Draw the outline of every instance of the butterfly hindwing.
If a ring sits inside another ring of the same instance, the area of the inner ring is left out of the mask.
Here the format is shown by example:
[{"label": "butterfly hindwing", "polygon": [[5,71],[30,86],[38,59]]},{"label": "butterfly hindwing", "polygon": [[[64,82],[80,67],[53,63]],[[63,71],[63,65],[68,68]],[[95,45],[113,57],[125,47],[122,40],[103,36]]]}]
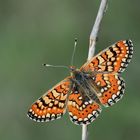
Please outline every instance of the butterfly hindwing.
[{"label": "butterfly hindwing", "polygon": [[28,112],[28,116],[33,120],[38,122],[42,122],[54,120],[60,118],[65,113],[66,109],[66,105],[67,97],[70,91],[70,88],[71,84],[68,78],[66,78],[66,79],[62,81],[55,86],[50,90],[48,91],[34,103],[32,105]]},{"label": "butterfly hindwing", "polygon": [[133,51],[133,45],[131,40],[124,40],[116,43],[106,49],[102,51],[90,60],[84,64],[81,68],[81,70],[86,71],[98,71],[102,72],[104,71],[112,73],[120,73],[124,71],[130,61],[132,57]]},{"label": "butterfly hindwing", "polygon": [[68,106],[67,106],[70,117],[70,120],[74,123],[78,125],[89,124],[97,118],[101,111],[100,105],[94,101],[91,101],[91,100],[87,98],[83,98],[83,97],[79,91],[75,89],[74,89],[70,95],[69,94]]},{"label": "butterfly hindwing", "polygon": [[99,89],[99,93],[98,91],[97,95],[100,101],[100,103],[106,107],[111,106],[117,102],[121,99],[124,93],[125,87],[125,83],[123,79],[119,76],[117,74],[113,75],[115,74],[98,74],[93,78],[93,82],[94,86],[96,83],[96,87]]}]

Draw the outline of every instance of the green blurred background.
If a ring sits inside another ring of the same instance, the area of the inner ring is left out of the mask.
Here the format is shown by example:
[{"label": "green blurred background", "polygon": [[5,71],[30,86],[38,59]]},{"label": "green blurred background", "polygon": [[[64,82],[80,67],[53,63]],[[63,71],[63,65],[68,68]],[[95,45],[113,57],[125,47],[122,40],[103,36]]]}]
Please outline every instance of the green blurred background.
[{"label": "green blurred background", "polygon": [[[37,123],[32,121],[26,117],[26,113],[30,105],[48,89],[68,75],[70,74],[66,69],[56,68],[44,68],[41,63],[46,63],[58,65],[59,64],[69,65],[73,49],[74,39],[76,36],[78,39],[78,45],[75,57],[75,64],[78,68],[86,61],[88,50],[88,39],[96,16],[100,1],[98,0],[90,0],[88,1],[82,0],[15,0],[0,0],[0,108],[0,139],[3,140],[44,140],[81,140],[81,127],[73,124],[70,121],[67,113],[62,119],[47,123]],[[131,38],[134,44],[134,54],[131,62],[127,69],[122,75],[126,82],[126,94],[122,100],[111,108],[104,108],[100,116],[89,127],[89,140],[100,140],[104,139],[113,140],[133,140],[140,140],[140,93],[139,89],[140,77],[140,8],[140,1],[136,0],[122,0],[112,1],[110,0],[109,3],[107,12],[104,17],[99,36],[99,40],[96,47],[96,53],[110,45],[118,40]]]}]

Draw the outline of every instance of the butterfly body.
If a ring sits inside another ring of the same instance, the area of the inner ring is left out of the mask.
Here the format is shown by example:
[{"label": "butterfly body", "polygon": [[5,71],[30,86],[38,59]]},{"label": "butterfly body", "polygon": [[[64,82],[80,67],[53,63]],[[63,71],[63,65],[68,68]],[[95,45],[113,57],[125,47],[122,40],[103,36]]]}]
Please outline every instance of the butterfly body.
[{"label": "butterfly body", "polygon": [[93,76],[91,76],[91,72],[87,72],[81,71],[78,69],[74,70],[73,71],[72,76],[73,74],[72,78],[70,78],[71,81],[73,85],[73,89],[75,86],[79,92],[80,91],[81,96],[83,96],[83,100],[86,100],[87,98],[94,101],[94,100],[99,103],[99,101],[97,97],[98,92],[99,90],[99,86],[98,88],[93,80],[94,79],[96,78]]},{"label": "butterfly body", "polygon": [[69,66],[71,76],[67,77],[59,83],[49,90],[34,103],[32,105],[28,112],[28,116],[35,121],[40,122],[44,122],[53,120],[61,118],[66,111],[67,108],[71,121],[76,124],[80,125],[85,124],[89,124],[96,119],[101,112],[103,106],[108,107],[113,105],[121,99],[124,94],[125,87],[125,83],[120,75],[125,69],[130,61],[132,57],[133,51],[133,45],[131,40],[123,40],[114,44],[101,52],[88,61],[79,69],[77,69],[73,66]]}]

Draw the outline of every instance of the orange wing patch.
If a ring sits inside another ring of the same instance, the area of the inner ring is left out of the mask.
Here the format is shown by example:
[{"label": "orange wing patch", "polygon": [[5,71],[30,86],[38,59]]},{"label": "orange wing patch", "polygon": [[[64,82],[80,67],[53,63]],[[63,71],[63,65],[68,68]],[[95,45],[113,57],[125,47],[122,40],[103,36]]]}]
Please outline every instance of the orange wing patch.
[{"label": "orange wing patch", "polygon": [[124,93],[125,88],[125,84],[123,79],[117,75],[109,74],[97,74],[94,79],[93,85],[94,84],[96,83],[96,85],[100,91],[97,95],[101,103],[102,104],[107,107],[110,106],[111,106],[115,103],[119,101],[122,97]]},{"label": "orange wing patch", "polygon": [[70,120],[74,123],[78,125],[87,124],[89,124],[97,118],[101,111],[100,105],[98,104],[94,101],[92,101],[88,99],[83,98],[80,93],[77,92],[79,91],[74,91],[74,92],[70,94],[68,104],[68,109],[70,117]]},{"label": "orange wing patch", "polygon": [[71,84],[69,80],[67,78],[59,83],[50,90],[48,91],[32,105],[28,112],[28,116],[35,121],[39,122],[50,121],[56,119],[61,118],[61,116],[65,113],[66,109],[66,103],[68,94],[70,90],[70,86]]},{"label": "orange wing patch", "polygon": [[120,41],[108,48],[98,54],[89,61],[82,66],[81,69],[81,70],[86,71],[98,71],[102,72],[104,71],[112,73],[112,72],[114,73],[119,72],[123,72],[129,63],[132,57],[133,51],[133,45],[131,40],[123,40],[125,41]]}]

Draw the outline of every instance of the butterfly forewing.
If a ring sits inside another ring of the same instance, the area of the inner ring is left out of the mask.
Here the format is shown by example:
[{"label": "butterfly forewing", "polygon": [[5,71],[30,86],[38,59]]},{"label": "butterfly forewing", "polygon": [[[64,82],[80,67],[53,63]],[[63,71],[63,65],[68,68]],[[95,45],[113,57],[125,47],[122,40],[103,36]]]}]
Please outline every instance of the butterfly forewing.
[{"label": "butterfly forewing", "polygon": [[101,111],[100,105],[94,101],[87,98],[83,98],[82,94],[78,91],[78,90],[74,89],[73,90],[69,97],[68,104],[68,109],[70,117],[70,120],[74,123],[78,125],[89,124],[97,118]]},{"label": "butterfly forewing", "polygon": [[35,121],[41,122],[54,120],[55,119],[61,118],[61,116],[65,113],[66,109],[67,97],[70,91],[71,86],[71,82],[70,82],[69,78],[66,78],[66,79],[62,81],[55,86],[50,90],[48,91],[34,103],[32,105],[28,112],[28,116]]},{"label": "butterfly forewing", "polygon": [[96,71],[103,72],[118,73],[123,72],[127,66],[130,61],[132,57],[133,51],[133,45],[131,40],[122,40],[124,41],[120,41],[114,44],[98,54],[86,63],[81,67],[81,70],[86,71]]}]

